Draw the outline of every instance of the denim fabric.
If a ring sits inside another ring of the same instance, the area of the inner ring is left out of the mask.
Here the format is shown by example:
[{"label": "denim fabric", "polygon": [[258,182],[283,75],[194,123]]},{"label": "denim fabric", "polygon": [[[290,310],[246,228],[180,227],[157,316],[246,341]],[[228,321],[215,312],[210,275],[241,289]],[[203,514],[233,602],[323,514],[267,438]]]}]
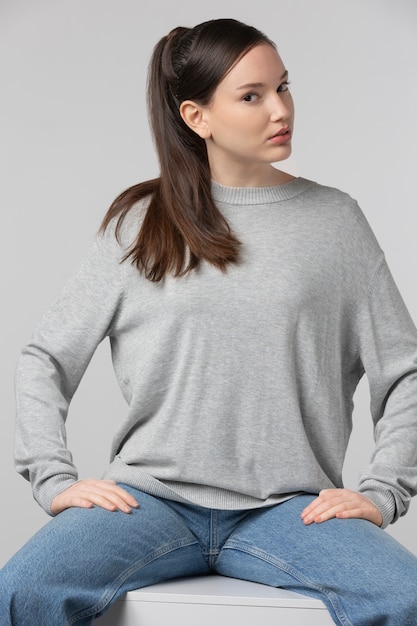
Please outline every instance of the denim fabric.
[{"label": "denim fabric", "polygon": [[212,571],[227,576],[245,579],[292,590],[321,599],[327,606],[335,623],[345,626],[413,626],[417,625],[417,559],[384,531],[363,520],[331,520],[322,524],[305,526],[300,518],[301,511],[312,500],[312,496],[298,496],[273,507],[246,511],[215,510],[159,499],[126,486],[141,506],[130,514],[108,512],[98,507],[91,509],[72,508],[65,511],[52,520],[19,551],[0,572],[0,626],[41,626],[88,625],[126,591],[179,576],[206,574]]}]

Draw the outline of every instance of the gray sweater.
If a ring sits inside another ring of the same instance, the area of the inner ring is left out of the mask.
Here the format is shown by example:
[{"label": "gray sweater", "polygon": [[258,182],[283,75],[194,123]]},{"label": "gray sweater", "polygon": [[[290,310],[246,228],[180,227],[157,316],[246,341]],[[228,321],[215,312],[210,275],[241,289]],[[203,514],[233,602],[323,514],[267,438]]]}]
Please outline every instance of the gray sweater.
[{"label": "gray sweater", "polygon": [[134,206],[123,226],[121,247],[110,230],[97,238],[81,267],[41,322],[22,353],[17,370],[16,468],[32,483],[35,498],[49,514],[52,498],[77,480],[77,471],[66,446],[65,423],[69,403],[98,344],[106,337],[110,338],[115,373],[128,406],[113,440],[110,464],[103,477],[134,486],[154,495],[221,509],[255,508],[276,503],[299,492],[318,493],[322,488],[342,487],[342,467],[351,430],[354,389],[365,371],[369,380],[376,444],[370,463],[363,469],[358,489],[381,509],[385,526],[406,512],[417,485],[417,332],[389,272],[382,252],[357,203],[340,191],[300,178],[272,188],[228,188],[213,183],[214,199],[242,243],[242,261],[224,274],[204,262],[198,270],[181,278],[169,277],[157,285],[145,279],[131,263],[119,261],[136,234],[144,207]]}]

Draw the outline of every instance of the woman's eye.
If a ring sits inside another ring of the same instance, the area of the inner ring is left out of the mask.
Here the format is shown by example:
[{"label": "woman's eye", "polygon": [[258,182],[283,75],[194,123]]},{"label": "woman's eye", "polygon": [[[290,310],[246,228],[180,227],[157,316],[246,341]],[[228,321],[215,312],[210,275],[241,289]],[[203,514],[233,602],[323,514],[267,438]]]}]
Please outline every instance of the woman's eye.
[{"label": "woman's eye", "polygon": [[243,101],[248,102],[253,102],[257,100],[259,96],[257,95],[259,94],[251,93],[249,94],[248,94],[243,97]]},{"label": "woman's eye", "polygon": [[290,81],[285,81],[277,88],[277,92],[280,93],[286,91],[288,91],[290,83]]}]

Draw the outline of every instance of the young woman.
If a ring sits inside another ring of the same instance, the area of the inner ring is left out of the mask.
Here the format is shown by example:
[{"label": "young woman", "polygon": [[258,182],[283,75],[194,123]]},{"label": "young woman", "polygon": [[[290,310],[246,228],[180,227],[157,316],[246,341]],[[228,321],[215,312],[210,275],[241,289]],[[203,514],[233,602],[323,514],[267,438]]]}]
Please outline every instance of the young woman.
[{"label": "young woman", "polygon": [[[0,571],[0,624],[24,626],[89,624],[125,591],[175,577],[213,572],[298,591],[324,600],[336,624],[410,626],[417,624],[417,559],[382,530],[406,512],[416,488],[417,406],[417,333],[392,279],[383,254],[359,207],[348,195],[302,178],[295,178],[270,165],[290,156],[294,114],[287,70],[273,43],[260,31],[234,20],[213,20],[190,29],[178,27],[156,44],[149,73],[149,105],[161,176],[128,189],[110,207],[96,241],[81,268],[37,328],[21,356],[17,374],[16,462],[19,471],[32,483],[35,499],[54,518]],[[79,480],[66,444],[65,421],[69,403],[99,342],[110,337],[115,371],[129,409],[114,438],[111,463],[101,480]],[[362,474],[357,492],[342,488],[342,467],[351,429],[352,395],[365,371],[369,380],[377,444],[371,461]]]}]

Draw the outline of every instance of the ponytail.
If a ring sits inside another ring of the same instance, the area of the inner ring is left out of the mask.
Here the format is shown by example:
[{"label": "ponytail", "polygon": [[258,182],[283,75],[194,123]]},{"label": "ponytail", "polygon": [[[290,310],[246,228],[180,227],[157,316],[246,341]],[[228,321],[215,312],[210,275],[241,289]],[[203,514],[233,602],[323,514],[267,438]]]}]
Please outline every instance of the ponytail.
[{"label": "ponytail", "polygon": [[178,27],[158,42],[154,49],[148,72],[148,107],[152,131],[160,165],[160,177],[130,187],[116,198],[106,214],[100,229],[103,233],[116,216],[116,237],[119,238],[122,222],[133,205],[144,198],[149,198],[148,207],[136,238],[123,260],[129,259],[150,281],[161,281],[168,273],[178,277],[196,268],[203,259],[224,272],[230,263],[237,263],[239,256],[239,242],[213,200],[211,193],[211,179],[205,141],[192,131],[182,119],[179,110],[180,103],[189,98],[204,105],[209,102],[219,82],[243,54],[259,43],[272,43],[259,31],[234,20],[213,20],[190,29]]}]

